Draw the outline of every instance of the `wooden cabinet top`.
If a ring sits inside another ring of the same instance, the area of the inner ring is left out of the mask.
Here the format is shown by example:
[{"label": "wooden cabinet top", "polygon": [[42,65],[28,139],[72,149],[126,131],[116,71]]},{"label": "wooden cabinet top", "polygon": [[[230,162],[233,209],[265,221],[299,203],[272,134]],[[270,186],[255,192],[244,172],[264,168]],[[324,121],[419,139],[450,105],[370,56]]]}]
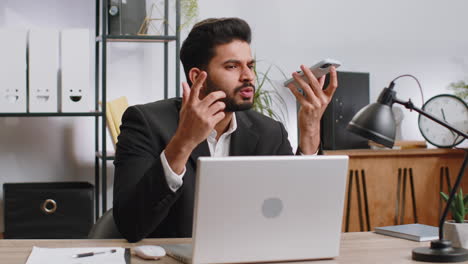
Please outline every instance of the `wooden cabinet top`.
[{"label": "wooden cabinet top", "polygon": [[325,155],[347,155],[351,157],[359,157],[394,156],[459,156],[463,157],[464,151],[463,149],[426,149],[422,148],[420,149],[406,149],[402,150],[386,149],[380,149],[376,150],[372,149],[363,149],[341,150],[328,150],[324,151]]}]

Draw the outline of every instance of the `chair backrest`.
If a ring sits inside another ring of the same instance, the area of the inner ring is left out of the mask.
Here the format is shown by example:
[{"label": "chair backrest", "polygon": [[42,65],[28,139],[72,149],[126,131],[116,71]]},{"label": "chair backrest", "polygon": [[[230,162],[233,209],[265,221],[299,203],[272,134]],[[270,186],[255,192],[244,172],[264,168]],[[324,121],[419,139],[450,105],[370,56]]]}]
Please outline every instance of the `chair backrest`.
[{"label": "chair backrest", "polygon": [[127,98],[124,96],[111,101],[110,101],[106,103],[106,114],[107,126],[111,135],[112,141],[114,145],[115,146],[117,142],[118,135],[120,134],[120,129],[121,121],[123,114],[128,107],[128,102]]},{"label": "chair backrest", "polygon": [[91,230],[88,235],[88,239],[106,239],[119,238],[123,238],[123,237],[118,230],[114,220],[113,215],[112,208],[111,208],[101,216],[93,226]]}]

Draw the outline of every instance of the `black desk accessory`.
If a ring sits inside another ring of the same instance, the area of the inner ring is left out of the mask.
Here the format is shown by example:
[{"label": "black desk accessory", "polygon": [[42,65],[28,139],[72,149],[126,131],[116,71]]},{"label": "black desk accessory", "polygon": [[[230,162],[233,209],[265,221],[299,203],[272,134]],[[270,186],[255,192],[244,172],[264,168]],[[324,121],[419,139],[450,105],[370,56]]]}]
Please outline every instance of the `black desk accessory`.
[{"label": "black desk accessory", "polygon": [[[394,143],[396,129],[394,116],[392,110],[392,104],[397,103],[402,105],[411,111],[413,110],[435,122],[458,134],[465,139],[468,138],[468,134],[461,131],[449,124],[426,112],[414,106],[411,100],[403,101],[396,98],[396,93],[393,89],[396,80],[402,77],[410,77],[415,79],[422,93],[422,90],[418,80],[413,75],[401,75],[394,79],[390,84],[388,88],[384,88],[377,100],[377,102],[369,105],[360,110],[353,118],[348,125],[347,129],[352,132],[390,148],[392,148]],[[447,202],[439,223],[439,240],[432,240],[429,248],[424,247],[412,249],[412,257],[414,260],[428,262],[459,262],[468,260],[468,250],[463,248],[453,248],[450,240],[444,240],[443,233],[444,223],[455,194],[459,187],[468,162],[468,151],[466,150],[465,157],[454,186]]]}]

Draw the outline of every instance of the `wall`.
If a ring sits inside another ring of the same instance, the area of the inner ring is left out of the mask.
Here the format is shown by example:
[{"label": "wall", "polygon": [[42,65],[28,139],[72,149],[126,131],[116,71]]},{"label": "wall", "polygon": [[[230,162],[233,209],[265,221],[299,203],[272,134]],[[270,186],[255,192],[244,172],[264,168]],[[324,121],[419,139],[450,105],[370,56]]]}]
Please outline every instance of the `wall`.
[{"label": "wall", "polygon": [[[406,1],[361,0],[343,1],[291,0],[286,1],[272,0],[199,0],[200,18],[228,16],[238,16],[247,20],[253,28],[253,52],[259,61],[259,69],[264,71],[271,62],[288,74],[298,69],[301,63],[308,65],[327,57],[338,59],[344,63],[340,70],[370,72],[371,101],[375,101],[381,90],[395,77],[401,74],[410,73],[418,77],[423,87],[425,99],[437,94],[450,92],[445,88],[450,82],[468,78],[468,37],[465,33],[468,19],[465,13],[468,8],[468,1],[454,0],[449,2],[420,0]],[[30,181],[94,181],[94,118],[47,118],[0,118],[0,183]],[[108,70],[108,100],[124,95],[128,97],[131,104],[148,102],[163,98],[162,70],[163,50],[160,44],[130,44],[117,43],[109,45]],[[85,27],[94,30],[94,0],[45,0],[41,1],[3,0],[0,4],[0,26],[69,28],[74,27]],[[402,79],[397,82],[396,90],[400,99],[412,98],[416,105],[420,105],[420,94],[415,82],[410,79]],[[403,138],[409,140],[422,139],[417,126],[417,115],[404,110]],[[108,189],[109,207],[112,202],[112,164],[109,162]],[[295,122],[291,120],[289,131],[293,145],[295,145]],[[283,80],[280,71],[274,71],[270,77],[279,80]],[[170,72],[170,87],[177,87]],[[0,217],[0,231],[3,231],[3,217]],[[0,215],[4,209],[0,202]],[[294,115],[294,110],[289,109],[290,115]],[[108,150],[113,148],[109,140]],[[170,45],[171,55],[175,49]],[[169,59],[174,66],[172,54]],[[289,100],[290,109],[294,103]]]},{"label": "wall", "polygon": [[[339,60],[344,64],[339,70],[370,72],[370,100],[374,102],[382,89],[388,85],[391,80],[399,75],[408,73],[416,76],[423,87],[425,101],[436,94],[451,92],[446,87],[451,82],[468,78],[468,36],[462,33],[468,24],[468,17],[463,13],[468,6],[468,2],[462,0],[446,2],[417,0],[413,1],[385,1],[381,0],[327,1],[305,0],[283,1],[278,0],[258,1],[239,0],[234,3],[230,1],[200,1],[201,9],[201,17],[222,16],[239,16],[247,20],[253,28],[253,51],[258,59],[267,60],[289,73],[298,69],[300,64],[310,65],[324,58],[331,57]],[[416,83],[411,78],[397,80],[395,88],[400,99],[412,99],[417,106],[421,106],[421,96]],[[405,116],[402,124],[404,140],[423,140],[417,125],[418,114],[403,110]],[[277,74],[278,80],[282,76]]]}]

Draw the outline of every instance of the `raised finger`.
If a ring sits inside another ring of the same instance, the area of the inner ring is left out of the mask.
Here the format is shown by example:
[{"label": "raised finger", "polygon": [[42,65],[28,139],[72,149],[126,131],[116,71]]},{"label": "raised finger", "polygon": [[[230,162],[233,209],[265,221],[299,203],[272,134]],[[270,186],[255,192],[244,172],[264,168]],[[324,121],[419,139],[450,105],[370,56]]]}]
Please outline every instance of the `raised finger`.
[{"label": "raised finger", "polygon": [[[305,100],[309,103],[315,106],[320,106],[321,104],[320,102],[323,97],[325,96],[323,92],[320,88],[320,92],[318,94],[317,92],[312,90],[311,86],[302,79],[303,78],[298,77],[298,81],[296,78],[296,81],[300,84],[306,95]],[[305,104],[300,104],[303,105]]]},{"label": "raised finger", "polygon": [[207,75],[208,74],[204,71],[201,71],[200,73],[195,80],[191,88],[191,93],[190,100],[198,100],[199,98],[200,91],[206,79]]},{"label": "raised finger", "polygon": [[324,90],[324,93],[329,97],[333,96],[338,86],[337,74],[336,69],[333,65],[330,69],[330,81],[328,86],[326,90]]},{"label": "raised finger", "polygon": [[202,104],[206,105],[208,107],[212,105],[215,102],[221,99],[226,97],[226,95],[224,91],[216,91],[210,93],[202,100]]},{"label": "raised finger", "polygon": [[326,77],[326,75],[323,76],[318,79],[318,83],[319,82],[321,88],[321,92],[317,94],[317,96],[320,100],[321,97],[322,100],[326,99],[327,96],[323,90],[324,85]]},{"label": "raised finger", "polygon": [[324,82],[325,84],[326,75],[323,76],[318,79],[320,86],[320,88],[321,86],[323,91]]},{"label": "raised finger", "polygon": [[190,88],[188,84],[189,83],[183,82],[182,85],[183,90],[182,103],[183,105],[186,104],[190,97]]},{"label": "raised finger", "polygon": [[287,86],[291,91],[296,98],[297,101],[302,105],[306,103],[307,102],[303,94],[302,94],[298,91],[298,87],[293,83]]},{"label": "raised finger", "polygon": [[323,92],[322,91],[323,84],[321,85],[320,83],[311,71],[311,70],[303,65],[301,65],[301,68],[305,75],[309,81],[310,86],[315,94],[318,96],[319,95]]},{"label": "raised finger", "polygon": [[309,101],[312,100],[316,99],[317,97],[312,90],[312,89],[309,84],[300,77],[298,73],[293,73],[293,77],[300,86],[300,87],[304,92],[306,97]]},{"label": "raised finger", "polygon": [[213,127],[221,121],[225,117],[225,113],[222,111],[221,111],[217,113],[212,116],[211,119],[213,123]]},{"label": "raised finger", "polygon": [[226,105],[225,103],[221,101],[218,101],[214,103],[208,108],[208,114],[210,115],[214,115],[221,111],[225,109]]}]

